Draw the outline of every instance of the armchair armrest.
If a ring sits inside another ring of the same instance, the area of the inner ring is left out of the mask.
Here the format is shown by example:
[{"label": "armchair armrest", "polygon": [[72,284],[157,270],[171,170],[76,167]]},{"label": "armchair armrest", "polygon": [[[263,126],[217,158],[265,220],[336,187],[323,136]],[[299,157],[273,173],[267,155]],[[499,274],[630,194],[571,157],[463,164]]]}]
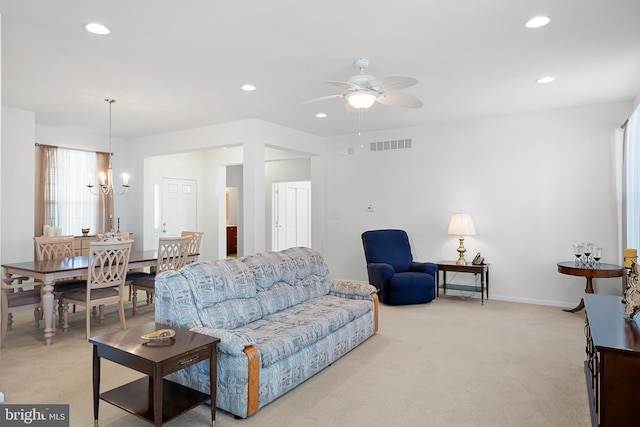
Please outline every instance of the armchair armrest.
[{"label": "armchair armrest", "polygon": [[409,270],[413,272],[419,272],[431,274],[435,279],[438,269],[436,264],[431,262],[411,262]]},{"label": "armchair armrest", "polygon": [[368,273],[371,284],[378,288],[382,288],[388,282],[395,272],[394,268],[390,264],[382,263],[367,263],[367,269]]}]

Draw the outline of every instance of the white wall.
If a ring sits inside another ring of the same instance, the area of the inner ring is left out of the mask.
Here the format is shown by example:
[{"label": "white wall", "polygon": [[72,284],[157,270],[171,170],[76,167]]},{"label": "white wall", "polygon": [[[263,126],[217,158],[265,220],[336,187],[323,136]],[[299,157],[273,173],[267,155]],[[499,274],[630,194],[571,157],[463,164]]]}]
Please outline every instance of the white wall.
[{"label": "white wall", "polygon": [[[319,156],[311,157],[313,246],[322,252],[334,277],[367,280],[360,235],[364,229],[396,227],[408,230],[416,260],[455,259],[458,238],[446,235],[448,220],[453,211],[465,211],[473,215],[478,234],[464,240],[470,257],[480,250],[491,265],[491,298],[573,307],[584,290],[584,279],[557,274],[556,261],[572,259],[571,243],[592,241],[606,248],[603,261],[620,264],[617,215],[614,132],[632,111],[632,102],[607,104],[397,130],[323,139],[259,121],[243,122],[148,137],[115,146],[114,170],[129,170],[133,184],[128,196],[116,200],[116,206],[127,206],[122,229],[143,230],[145,181],[142,175],[145,158],[204,149],[202,180],[208,184],[203,196],[203,221],[221,224],[212,231],[207,229],[205,243],[211,260],[224,250],[224,239],[217,238],[224,230],[224,197],[226,165],[243,163],[244,154],[238,159],[223,158],[216,149],[228,144],[242,146],[246,140],[258,141],[258,146],[296,148]],[[33,208],[29,208],[27,216],[11,217],[10,202],[14,191],[30,197],[35,193],[32,179],[11,180],[11,192],[7,191],[6,165],[21,164],[32,178],[34,169],[25,158],[33,159],[33,113],[3,110],[2,155],[2,247],[12,249],[28,241],[28,251],[32,254]],[[41,143],[104,149],[105,136],[88,136],[36,126],[36,140]],[[389,152],[368,152],[368,142],[411,137],[413,149]],[[265,205],[256,210],[254,192],[245,201],[244,215],[252,220],[258,215],[268,228],[264,215]],[[595,286],[598,293],[619,293],[619,279],[598,279]],[[246,248],[266,247],[266,229],[244,238],[251,244]],[[20,260],[6,249],[2,251],[3,262]],[[268,183],[264,173],[259,184],[263,192]],[[367,204],[375,206],[373,214],[366,211]],[[343,155],[352,147],[354,155]]]},{"label": "white wall", "polygon": [[[594,242],[605,248],[603,261],[620,265],[617,210],[614,133],[631,112],[632,103],[617,103],[412,128],[366,134],[361,139],[341,137],[328,141],[331,148],[317,169],[325,171],[326,189],[322,250],[334,277],[366,280],[366,270],[360,235],[364,230],[382,228],[402,228],[408,232],[416,261],[456,260],[458,239],[445,233],[452,212],[470,212],[476,225],[477,235],[465,238],[468,261],[479,251],[491,265],[490,298],[562,306],[575,306],[584,290],[585,279],[559,275],[555,262],[574,259],[571,244],[585,241]],[[410,138],[414,141],[411,149],[376,152],[369,152],[369,142]],[[620,293],[620,279],[596,280],[597,293]],[[355,155],[340,155],[345,147],[354,149]],[[366,211],[369,204],[374,206],[374,213]]]},{"label": "white wall", "polygon": [[1,191],[2,199],[0,216],[1,220],[1,246],[2,262],[17,262],[33,259],[34,253],[34,246],[33,239],[35,216],[35,148],[34,144],[35,122],[35,114],[27,111],[2,107],[2,130]]}]

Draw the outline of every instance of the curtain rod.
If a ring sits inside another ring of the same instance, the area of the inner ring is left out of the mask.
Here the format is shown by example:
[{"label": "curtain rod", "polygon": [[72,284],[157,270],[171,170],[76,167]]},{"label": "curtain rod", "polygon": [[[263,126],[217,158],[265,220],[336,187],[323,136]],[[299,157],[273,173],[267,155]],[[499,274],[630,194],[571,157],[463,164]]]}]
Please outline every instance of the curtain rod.
[{"label": "curtain rod", "polygon": [[37,147],[43,146],[46,147],[63,148],[62,149],[74,150],[79,151],[90,152],[106,154],[110,154],[108,152],[104,152],[100,151],[83,149],[74,148],[45,144],[41,144],[36,142],[35,145]]}]

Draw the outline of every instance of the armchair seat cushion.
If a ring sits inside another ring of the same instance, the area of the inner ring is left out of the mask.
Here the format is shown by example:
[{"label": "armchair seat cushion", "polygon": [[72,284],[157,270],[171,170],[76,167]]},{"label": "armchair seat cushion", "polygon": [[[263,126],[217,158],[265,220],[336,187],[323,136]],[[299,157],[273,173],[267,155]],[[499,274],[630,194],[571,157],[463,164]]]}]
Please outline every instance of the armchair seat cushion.
[{"label": "armchair seat cushion", "polygon": [[435,282],[432,276],[423,273],[413,272],[395,273],[391,278],[391,284],[390,288],[391,292],[391,304],[398,305],[421,303],[433,301],[435,293]]}]

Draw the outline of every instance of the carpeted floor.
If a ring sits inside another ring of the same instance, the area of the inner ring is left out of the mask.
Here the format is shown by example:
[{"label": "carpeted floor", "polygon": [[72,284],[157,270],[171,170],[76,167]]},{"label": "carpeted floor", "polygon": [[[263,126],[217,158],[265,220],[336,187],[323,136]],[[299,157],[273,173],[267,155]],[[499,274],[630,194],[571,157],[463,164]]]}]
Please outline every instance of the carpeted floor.
[{"label": "carpeted floor", "polygon": [[[585,357],[584,312],[569,314],[559,308],[488,300],[482,307],[478,298],[443,296],[439,300],[423,305],[396,307],[380,305],[380,331],[354,350],[297,388],[263,408],[250,418],[239,420],[221,410],[217,411],[216,426],[277,426],[284,427],[329,426],[384,426],[537,427],[542,426],[587,427],[590,423],[583,364]],[[31,312],[17,313],[14,329],[8,333],[4,348],[0,351],[0,389],[5,395],[5,403],[70,403],[71,427],[93,426],[91,346],[84,338],[84,311],[70,315],[71,328],[66,332],[58,331],[51,346],[43,346],[42,331],[34,330]],[[100,408],[100,425],[104,427],[146,426],[150,424],[101,401]],[[102,364],[102,392],[142,375],[105,360]],[[165,424],[169,426],[210,425],[209,406],[203,405]],[[92,325],[92,336],[118,329],[117,311],[109,306],[105,323]],[[136,316],[131,316],[130,303],[126,308],[128,325],[153,321],[153,306],[143,306]]]}]

